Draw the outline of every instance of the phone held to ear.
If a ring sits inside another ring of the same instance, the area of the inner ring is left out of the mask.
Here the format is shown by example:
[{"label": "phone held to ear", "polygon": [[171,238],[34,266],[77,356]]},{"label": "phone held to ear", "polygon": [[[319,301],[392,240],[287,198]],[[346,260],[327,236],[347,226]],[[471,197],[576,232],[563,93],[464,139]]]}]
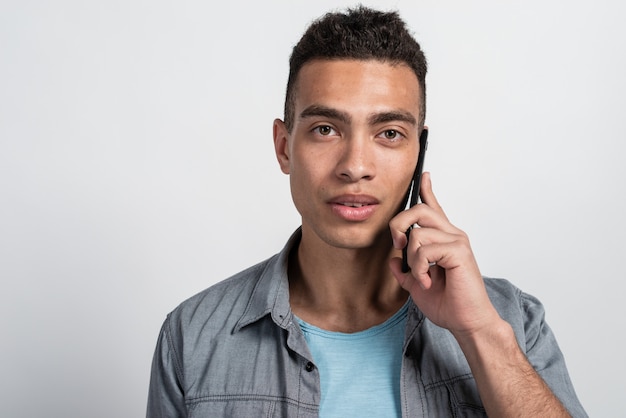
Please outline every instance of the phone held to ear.
[{"label": "phone held to ear", "polygon": [[[428,129],[424,128],[420,134],[419,143],[420,146],[417,163],[416,167],[410,187],[411,193],[409,202],[409,207],[415,206],[418,202],[425,155],[427,149],[428,137]],[[413,228],[413,225],[406,230],[407,241],[407,245],[404,247],[402,257],[402,272],[406,273],[410,270],[407,259],[407,250],[409,241],[410,233]]]}]

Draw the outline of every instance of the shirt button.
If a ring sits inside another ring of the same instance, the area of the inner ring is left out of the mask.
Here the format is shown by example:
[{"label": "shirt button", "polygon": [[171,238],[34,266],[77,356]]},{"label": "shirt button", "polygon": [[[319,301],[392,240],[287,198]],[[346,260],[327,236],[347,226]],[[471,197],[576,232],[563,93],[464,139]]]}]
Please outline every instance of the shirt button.
[{"label": "shirt button", "polygon": [[315,367],[313,363],[309,361],[306,365],[305,368],[306,371],[309,372],[313,371],[314,367]]}]

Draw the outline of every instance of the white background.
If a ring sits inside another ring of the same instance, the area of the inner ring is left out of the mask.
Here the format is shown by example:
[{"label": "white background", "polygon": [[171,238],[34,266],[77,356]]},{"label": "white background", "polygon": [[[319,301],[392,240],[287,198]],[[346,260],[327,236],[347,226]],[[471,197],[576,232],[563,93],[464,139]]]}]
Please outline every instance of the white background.
[{"label": "white background", "polygon": [[[280,173],[272,150],[271,121],[282,114],[288,55],[309,22],[330,8],[353,4],[341,1],[228,1],[214,7],[210,1],[1,1],[0,14],[0,417],[131,417],[144,415],[151,357],[162,320],[182,300],[224,278],[277,252],[299,222],[289,196],[287,177]],[[426,169],[432,171],[434,187],[451,220],[469,234],[483,274],[507,278],[545,302],[548,320],[559,339],[581,401],[593,417],[619,417],[625,393],[624,322],[625,179],[626,43],[625,9],[621,1],[420,1],[368,2],[365,4],[399,9],[423,46],[429,61],[427,123],[432,131]]]}]

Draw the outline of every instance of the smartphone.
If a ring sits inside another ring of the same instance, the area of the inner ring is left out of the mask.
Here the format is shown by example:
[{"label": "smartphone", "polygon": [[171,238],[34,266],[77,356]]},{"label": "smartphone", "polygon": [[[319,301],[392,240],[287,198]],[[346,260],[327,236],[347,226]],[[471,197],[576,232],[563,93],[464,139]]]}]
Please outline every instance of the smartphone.
[{"label": "smartphone", "polygon": [[[419,142],[420,146],[416,168],[414,172],[412,181],[409,187],[410,191],[409,207],[415,206],[418,202],[425,155],[427,149],[428,139],[428,129],[424,128],[420,135]],[[411,270],[408,265],[407,256],[408,241],[412,227],[409,227],[406,232],[407,240],[407,245],[403,248],[402,267],[402,271],[405,273]]]}]

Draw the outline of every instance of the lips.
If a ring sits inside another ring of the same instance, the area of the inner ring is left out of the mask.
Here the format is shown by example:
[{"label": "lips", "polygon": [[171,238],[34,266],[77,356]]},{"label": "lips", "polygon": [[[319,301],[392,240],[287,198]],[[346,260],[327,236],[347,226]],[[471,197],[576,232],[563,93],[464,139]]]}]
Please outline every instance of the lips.
[{"label": "lips", "polygon": [[331,198],[328,202],[333,203],[342,204],[348,206],[361,206],[378,204],[380,202],[376,198],[368,195],[360,194],[346,194]]},{"label": "lips", "polygon": [[331,199],[329,202],[333,212],[343,220],[351,222],[360,222],[369,219],[373,214],[378,206],[379,202],[376,198],[366,195],[342,195]]},{"label": "lips", "polygon": [[367,204],[358,203],[350,202],[340,202],[339,204],[346,206],[348,206],[358,208],[369,205]]}]

